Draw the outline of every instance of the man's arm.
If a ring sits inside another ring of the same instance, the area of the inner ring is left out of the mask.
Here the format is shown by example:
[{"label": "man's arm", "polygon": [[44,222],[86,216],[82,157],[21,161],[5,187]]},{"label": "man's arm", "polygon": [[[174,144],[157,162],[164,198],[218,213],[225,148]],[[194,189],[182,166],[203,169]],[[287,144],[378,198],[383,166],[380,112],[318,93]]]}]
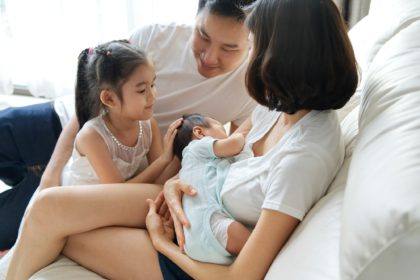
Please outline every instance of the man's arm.
[{"label": "man's arm", "polygon": [[76,135],[79,129],[79,124],[76,116],[73,116],[70,120],[68,124],[64,128],[60,135],[52,155],[46,168],[42,176],[40,184],[40,188],[43,189],[48,187],[60,185],[60,178],[62,171],[64,167],[71,155]]}]

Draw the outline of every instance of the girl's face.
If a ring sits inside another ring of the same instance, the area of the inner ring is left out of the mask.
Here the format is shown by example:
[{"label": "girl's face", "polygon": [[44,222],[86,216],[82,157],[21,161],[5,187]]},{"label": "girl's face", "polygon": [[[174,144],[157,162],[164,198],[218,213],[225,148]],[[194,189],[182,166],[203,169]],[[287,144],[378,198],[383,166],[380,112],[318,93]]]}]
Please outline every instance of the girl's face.
[{"label": "girl's face", "polygon": [[249,31],[243,22],[239,22],[233,18],[211,14],[206,7],[198,16],[192,40],[192,46],[193,52],[197,65],[198,72],[204,77],[209,78],[229,72],[237,68],[244,60],[247,57],[249,48],[248,37]]},{"label": "girl's face", "polygon": [[219,139],[223,139],[228,137],[228,136],[224,127],[223,124],[216,120],[211,118],[207,118],[208,122],[209,122],[210,126],[209,128],[203,128],[203,134],[206,136],[211,136],[212,138]]},{"label": "girl's face", "polygon": [[155,81],[156,77],[153,65],[150,63],[145,63],[137,67],[127,81],[122,87],[122,93],[123,101],[121,111],[129,118],[135,120],[147,120],[152,117],[156,93]]}]

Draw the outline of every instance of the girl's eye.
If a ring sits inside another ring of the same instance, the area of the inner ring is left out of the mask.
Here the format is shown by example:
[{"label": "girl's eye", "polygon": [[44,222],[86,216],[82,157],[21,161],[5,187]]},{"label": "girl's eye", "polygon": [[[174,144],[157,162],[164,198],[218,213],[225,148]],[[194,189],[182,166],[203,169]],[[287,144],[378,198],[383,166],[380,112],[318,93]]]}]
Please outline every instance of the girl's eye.
[{"label": "girl's eye", "polygon": [[137,93],[143,94],[147,91],[145,89],[143,90],[137,91]]},{"label": "girl's eye", "polygon": [[155,86],[154,82],[152,85],[151,83],[151,88],[154,88]]}]

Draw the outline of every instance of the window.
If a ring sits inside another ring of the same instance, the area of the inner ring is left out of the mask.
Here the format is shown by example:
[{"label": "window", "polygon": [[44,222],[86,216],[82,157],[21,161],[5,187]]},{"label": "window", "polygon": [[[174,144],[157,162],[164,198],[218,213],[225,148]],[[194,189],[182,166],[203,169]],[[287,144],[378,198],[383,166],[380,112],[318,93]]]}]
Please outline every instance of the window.
[{"label": "window", "polygon": [[50,98],[73,92],[77,56],[82,49],[109,40],[127,38],[131,30],[140,26],[150,23],[167,23],[172,22],[193,23],[194,18],[198,4],[198,0],[185,0],[181,1],[165,0],[60,0],[0,0],[0,62],[0,93],[11,93],[14,84],[17,88],[24,86],[35,96],[42,96]]}]

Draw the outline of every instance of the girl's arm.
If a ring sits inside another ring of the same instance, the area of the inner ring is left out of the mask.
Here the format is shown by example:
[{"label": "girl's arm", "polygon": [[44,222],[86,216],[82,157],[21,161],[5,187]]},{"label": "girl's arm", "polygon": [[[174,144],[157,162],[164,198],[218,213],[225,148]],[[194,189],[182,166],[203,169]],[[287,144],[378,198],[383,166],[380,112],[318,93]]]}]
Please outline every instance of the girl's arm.
[{"label": "girl's arm", "polygon": [[169,127],[164,137],[163,142],[163,150],[162,147],[162,142],[159,128],[157,122],[152,117],[151,121],[152,135],[152,143],[148,155],[149,166],[139,174],[126,182],[133,183],[153,183],[159,181],[164,181],[160,177],[164,172],[167,166],[172,162],[173,158],[173,142],[177,132],[177,128],[181,123],[181,119],[174,121]]},{"label": "girl's arm", "polygon": [[[172,242],[168,231],[162,222],[162,217],[156,213],[156,207],[151,206],[146,221],[147,227],[154,246],[156,249],[169,258],[182,269],[191,276],[196,279],[263,279],[274,259],[281,249],[300,221],[295,218],[277,211],[263,209],[260,217],[256,226],[242,250],[233,264],[226,266],[199,262],[191,259],[180,251],[179,247]],[[154,204],[149,201],[149,206]]]}]

